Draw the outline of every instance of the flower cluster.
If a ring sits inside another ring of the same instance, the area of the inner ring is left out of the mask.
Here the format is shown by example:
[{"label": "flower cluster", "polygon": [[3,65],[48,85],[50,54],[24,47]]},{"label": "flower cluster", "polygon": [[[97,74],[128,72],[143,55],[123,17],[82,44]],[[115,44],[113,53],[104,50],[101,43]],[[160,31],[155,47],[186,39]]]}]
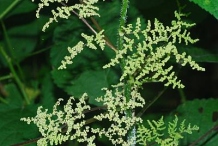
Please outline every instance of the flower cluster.
[{"label": "flower cluster", "polygon": [[[53,107],[53,112],[49,114],[47,109],[43,111],[41,106],[39,107],[37,111],[37,115],[34,117],[23,118],[20,120],[25,121],[29,124],[32,122],[38,127],[39,131],[43,137],[37,141],[37,145],[42,146],[52,145],[56,145],[60,144],[65,141],[77,139],[80,142],[88,142],[90,146],[93,144],[93,140],[95,139],[95,136],[93,136],[89,137],[87,133],[89,131],[89,127],[85,126],[86,122],[84,118],[85,118],[85,116],[83,112],[85,110],[89,110],[90,106],[86,105],[85,98],[87,98],[87,94],[86,93],[80,98],[80,102],[76,103],[76,108],[72,108],[73,103],[74,99],[73,97],[70,98],[67,103],[64,107],[64,111],[60,110],[58,110],[58,106],[63,99],[59,99]],[[70,133],[75,130],[75,133]],[[67,129],[64,132],[63,129]]]},{"label": "flower cluster", "polygon": [[52,113],[48,113],[47,109],[43,111],[41,106],[37,111],[37,115],[34,117],[23,118],[20,120],[25,121],[29,124],[32,122],[38,127],[41,134],[44,137],[37,141],[37,145],[41,146],[41,145],[45,146],[49,144],[54,145],[60,144],[67,140],[75,140],[75,139],[79,142],[87,142],[89,146],[95,146],[94,142],[93,142],[97,135],[101,136],[104,135],[114,144],[130,145],[137,139],[132,139],[127,141],[126,136],[130,129],[135,125],[142,122],[142,119],[133,115],[129,116],[126,115],[126,111],[135,109],[137,107],[141,107],[145,104],[144,100],[138,92],[136,87],[132,88],[131,93],[131,99],[127,101],[124,95],[123,91],[119,91],[118,87],[115,88],[115,94],[112,90],[104,89],[106,93],[103,97],[99,97],[96,101],[103,102],[107,108],[107,112],[96,115],[93,118],[99,121],[106,120],[110,120],[111,124],[108,129],[104,128],[92,128],[86,124],[85,116],[84,111],[90,110],[90,108],[85,101],[85,98],[88,96],[85,92],[76,104],[76,108],[72,108],[74,99],[72,96],[64,107],[64,111],[58,109],[61,99],[54,105]]},{"label": "flower cluster", "polygon": [[86,46],[91,49],[97,49],[97,46],[94,44],[97,44],[103,51],[105,47],[105,40],[103,39],[104,37],[103,32],[105,31],[103,30],[101,31],[95,35],[93,35],[89,36],[83,33],[80,35],[88,42],[86,43],[81,42],[83,41],[79,41],[75,46],[71,48],[72,47],[68,47],[68,51],[70,54],[69,56],[65,56],[64,60],[61,61],[61,66],[57,69],[66,69],[66,65],[68,64],[72,64],[74,62],[72,61],[74,57],[80,53],[81,53],[81,52],[84,48]]},{"label": "flower cluster", "polygon": [[200,71],[204,71],[204,68],[200,67],[196,62],[192,60],[191,56],[184,54],[186,53],[179,54],[175,43],[181,43],[183,40],[186,44],[191,43],[195,43],[198,39],[192,39],[187,31],[181,28],[188,28],[194,25],[182,21],[181,17],[185,15],[175,12],[175,17],[178,19],[173,21],[171,26],[165,26],[155,18],[153,29],[150,21],[148,21],[146,29],[141,30],[141,23],[139,17],[134,28],[132,24],[128,24],[127,27],[123,27],[121,32],[119,33],[120,37],[123,37],[124,43],[122,49],[118,51],[115,58],[110,60],[112,61],[103,67],[106,68],[113,66],[120,63],[121,59],[125,58],[123,75],[121,76],[120,81],[133,79],[132,83],[139,85],[139,86],[146,82],[154,81],[165,82],[165,86],[172,85],[174,87],[182,88],[185,86],[177,78],[175,74],[172,70],[174,66],[167,66],[167,61],[168,63],[171,58],[176,60],[175,61],[183,66],[189,64],[192,68]]},{"label": "flower cluster", "polygon": [[133,112],[129,117],[127,114],[128,111],[131,111],[138,107],[143,107],[145,103],[144,99],[142,98],[140,94],[137,90],[137,87],[133,87],[131,90],[131,97],[128,101],[124,94],[124,91],[119,91],[119,87],[117,87],[114,94],[111,90],[103,89],[106,90],[106,94],[102,97],[97,99],[97,101],[102,102],[107,108],[107,112],[94,116],[94,118],[100,121],[110,121],[111,124],[110,124],[109,128],[101,128],[103,129],[98,128],[92,129],[92,132],[95,133],[99,134],[99,136],[105,135],[112,143],[114,145],[130,146],[134,143],[135,139],[131,139],[127,140],[127,136],[129,131],[136,125],[134,124],[141,123],[142,121],[141,117],[136,117]]},{"label": "flower cluster", "polygon": [[[41,10],[43,7],[47,7],[52,3],[53,3],[57,2],[62,4],[64,6],[57,7],[56,10],[52,10],[53,17],[49,19],[49,21],[44,25],[42,30],[45,31],[49,26],[49,25],[55,21],[57,22],[58,21],[57,18],[61,18],[68,19],[72,12],[73,11],[79,12],[78,13],[79,18],[85,18],[95,16],[100,16],[98,13],[99,8],[97,6],[93,6],[99,1],[97,0],[86,0],[82,2],[84,3],[78,4],[77,4],[70,6],[65,5],[64,2],[66,3],[69,1],[67,0],[40,0],[42,1],[38,4],[38,8],[36,12],[36,17],[39,18],[39,14]],[[35,0],[31,0],[33,1]]]}]

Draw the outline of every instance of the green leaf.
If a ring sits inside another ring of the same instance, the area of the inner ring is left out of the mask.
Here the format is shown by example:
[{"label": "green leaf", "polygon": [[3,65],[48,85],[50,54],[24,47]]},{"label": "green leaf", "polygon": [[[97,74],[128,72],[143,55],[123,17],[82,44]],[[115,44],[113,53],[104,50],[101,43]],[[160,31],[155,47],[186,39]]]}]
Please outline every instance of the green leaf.
[{"label": "green leaf", "polygon": [[25,13],[29,13],[35,11],[37,7],[37,5],[32,2],[28,0],[25,0],[21,1],[15,9],[11,9],[13,10],[9,13],[8,17],[14,15],[22,14]]},{"label": "green leaf", "polygon": [[38,131],[36,127],[37,126],[32,125],[28,125],[27,126],[25,122],[20,121],[20,118],[30,116],[34,116],[36,111],[37,107],[36,105],[29,105],[28,107],[24,107],[23,102],[22,96],[21,95],[15,84],[11,83],[4,86],[5,90],[8,95],[6,99],[8,102],[8,104],[0,104],[0,145],[3,146],[7,146],[29,140],[30,138],[34,138],[38,137]]},{"label": "green leaf", "polygon": [[[186,123],[192,123],[190,124],[199,126],[200,129],[199,130],[197,134],[196,132],[190,135],[186,135],[184,136],[185,138],[181,141],[180,145],[188,145],[196,140],[207,132],[216,125],[217,125],[218,121],[218,110],[217,106],[218,104],[218,100],[216,99],[211,99],[204,99],[200,100],[198,99],[191,101],[186,102],[178,107],[177,110],[172,114],[176,114],[180,120],[186,119]],[[218,136],[215,130],[207,136],[198,143],[197,145],[208,146],[217,146],[218,140]],[[173,116],[171,116],[171,121],[173,118]]]},{"label": "green leaf", "polygon": [[207,11],[217,19],[218,19],[218,0],[191,0],[189,1],[193,2],[198,5],[202,8]]},{"label": "green leaf", "polygon": [[179,48],[180,51],[185,52],[189,55],[192,56],[193,60],[197,62],[202,62],[217,63],[218,61],[218,53],[214,53],[210,52],[205,49],[195,47],[188,45],[190,46],[183,46]]},{"label": "green leaf", "polygon": [[54,104],[55,104],[54,88],[54,86],[53,82],[51,78],[51,74],[47,74],[43,79],[42,83],[42,87],[41,91],[42,97],[41,99],[42,105],[44,108],[52,109]]},{"label": "green leaf", "polygon": [[13,48],[13,53],[17,60],[18,58],[18,60],[22,59],[31,52],[33,51],[37,43],[37,36],[39,31],[38,30],[37,21],[34,21],[34,22],[19,26],[9,29],[8,32],[9,37],[11,44]]},{"label": "green leaf", "polygon": [[[6,93],[5,101],[9,104],[6,106],[10,106],[12,108],[19,108],[24,106],[24,99],[19,89],[16,85],[15,83],[10,83],[5,85],[4,84],[5,95]],[[26,87],[24,88],[26,89],[24,89],[27,94],[27,95],[32,102],[39,94],[39,90],[34,88]],[[0,106],[0,111],[5,109],[1,107]]]},{"label": "green leaf", "polygon": [[0,141],[0,145],[3,146],[8,146],[14,144],[16,144],[22,142],[27,141],[30,139],[39,137],[39,135],[38,130],[36,126],[31,124],[32,125],[26,125],[26,123],[19,120],[21,119],[19,118],[33,116],[35,115],[36,108],[37,109],[35,105],[31,105],[26,108],[11,108],[11,107],[0,104],[0,107],[4,107],[5,110],[4,111],[0,111],[0,137],[1,135]]},{"label": "green leaf", "polygon": [[54,71],[52,72],[53,78],[57,79],[55,81],[58,86],[63,88],[68,94],[77,97],[75,98],[79,98],[84,92],[88,93],[89,97],[89,101],[91,104],[100,105],[99,103],[95,101],[95,98],[104,95],[104,91],[101,90],[102,88],[107,87],[118,79],[115,73],[108,70],[109,71],[99,70],[96,71],[92,70],[87,70],[81,73],[78,77],[74,78],[73,79],[73,74],[69,74],[68,72],[60,70],[61,71],[57,70],[59,71]]},{"label": "green leaf", "polygon": [[[8,101],[10,107],[16,108],[18,107],[22,107],[23,101],[22,95],[21,94],[19,90],[15,84],[13,83],[9,83],[11,84],[6,84],[4,87],[5,90],[7,94],[6,100]],[[0,110],[1,112],[1,107]]]},{"label": "green leaf", "polygon": [[8,103],[9,104],[6,104],[0,103],[0,145],[3,146],[7,146],[18,143],[22,142],[27,141],[30,139],[39,137],[39,133],[37,128],[34,124],[28,125],[24,122],[20,121],[20,118],[25,117],[31,117],[35,115],[36,114],[37,106],[39,105],[33,104],[27,106],[23,105],[23,99],[18,88],[17,87],[14,83],[10,83],[5,85],[4,84],[4,89],[7,95],[5,98]]},{"label": "green leaf", "polygon": [[6,12],[7,12],[5,16],[8,17],[14,15],[25,13],[27,13],[35,10],[37,6],[35,4],[28,0],[22,0],[24,1],[16,0],[3,0],[5,1],[1,3],[0,8],[0,15]]}]

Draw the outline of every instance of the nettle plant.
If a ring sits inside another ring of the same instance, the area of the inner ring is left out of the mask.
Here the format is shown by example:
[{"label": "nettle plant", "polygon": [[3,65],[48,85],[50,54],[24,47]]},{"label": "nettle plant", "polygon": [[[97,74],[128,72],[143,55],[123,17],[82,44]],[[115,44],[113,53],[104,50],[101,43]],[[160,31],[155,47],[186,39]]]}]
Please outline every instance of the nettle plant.
[{"label": "nettle plant", "polygon": [[[122,4],[116,7],[120,7],[120,13],[119,26],[117,26],[117,38],[116,47],[114,47],[107,37],[104,29],[96,31],[86,19],[96,17],[100,17],[99,8],[97,5],[98,0],[84,0],[77,4],[68,5],[68,0],[40,0],[36,14],[39,19],[41,9],[48,6],[53,3],[58,3],[62,5],[51,11],[54,16],[45,24],[42,30],[45,31],[53,22],[57,22],[59,18],[67,19],[70,17],[78,17],[79,21],[83,21],[94,35],[81,34],[83,39],[73,46],[62,49],[68,49],[68,55],[64,57],[58,69],[61,70],[68,69],[69,65],[73,64],[74,58],[78,56],[84,49],[91,49],[94,51],[98,49],[105,51],[106,46],[114,51],[115,57],[109,62],[102,67],[102,69],[112,68],[116,66],[120,66],[122,73],[118,83],[107,88],[102,88],[105,94],[95,99],[100,103],[103,104],[104,112],[98,113],[92,117],[99,122],[109,121],[109,127],[90,127],[85,112],[93,110],[87,101],[89,96],[86,92],[80,97],[78,103],[74,97],[70,97],[66,104],[63,107],[63,111],[58,107],[63,99],[59,99],[53,107],[53,111],[50,113],[40,105],[37,111],[37,115],[33,117],[22,118],[21,120],[27,122],[28,124],[33,123],[37,126],[42,136],[37,142],[38,146],[51,145],[57,145],[69,140],[75,140],[82,143],[86,143],[89,146],[95,146],[95,138],[104,136],[114,145],[133,146],[137,144],[146,145],[149,143],[155,143],[162,146],[179,145],[179,140],[183,138],[183,134],[187,133],[190,134],[199,129],[196,125],[192,126],[184,121],[178,122],[177,115],[172,122],[165,123],[162,116],[159,121],[153,121],[147,120],[148,126],[143,126],[143,120],[136,111],[136,109],[143,108],[146,103],[145,99],[140,94],[139,89],[142,89],[144,84],[148,82],[163,82],[165,86],[170,86],[173,88],[184,88],[184,86],[177,77],[173,66],[169,64],[169,60],[184,66],[189,65],[193,70],[204,71],[205,69],[201,67],[188,55],[184,52],[180,54],[176,45],[181,43],[192,44],[198,41],[198,39],[192,39],[188,30],[193,24],[183,21],[183,17],[187,16],[180,11],[175,11],[175,20],[172,20],[171,25],[166,26],[156,19],[152,22],[148,20],[145,28],[141,17],[137,18],[134,24],[127,24],[128,9],[130,9],[129,0],[122,0]],[[108,5],[111,3],[105,3]]]}]

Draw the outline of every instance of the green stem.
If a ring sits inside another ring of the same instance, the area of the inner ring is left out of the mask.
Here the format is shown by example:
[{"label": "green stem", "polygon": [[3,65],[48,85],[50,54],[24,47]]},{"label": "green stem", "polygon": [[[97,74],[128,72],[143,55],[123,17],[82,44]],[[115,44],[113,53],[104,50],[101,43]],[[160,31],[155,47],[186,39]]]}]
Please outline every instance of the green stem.
[{"label": "green stem", "polygon": [[[8,49],[10,53],[11,58],[14,60],[15,56],[14,55],[13,47],[12,46],[8,35],[7,32],[6,28],[3,21],[1,21],[1,23],[3,30],[4,37],[6,41],[6,43],[8,47]],[[18,67],[18,71],[20,75],[20,76],[23,80],[24,78],[21,68],[19,64],[19,62],[15,61],[13,61],[16,65]]]},{"label": "green stem", "polygon": [[[120,18],[119,30],[118,31],[120,34],[122,31],[122,27],[124,27],[126,22],[127,14],[128,4],[128,0],[122,0],[121,14],[119,15],[121,15]],[[128,101],[130,97],[129,95],[131,94],[128,92],[132,92],[130,91],[131,86],[129,84],[127,80],[127,83],[125,87],[125,95],[127,98]],[[122,36],[119,36],[118,39],[117,43],[118,42],[117,46],[118,44],[118,50],[122,50],[123,48],[124,41]],[[125,59],[124,57],[121,61],[121,69],[124,70],[125,63]]]},{"label": "green stem", "polygon": [[137,117],[141,117],[145,111],[159,99],[167,89],[168,87],[169,86],[165,87],[164,88],[162,91],[160,91],[158,95],[154,98],[153,99],[151,102],[149,102],[147,106],[143,106],[145,107],[137,114]]},{"label": "green stem", "polygon": [[[119,33],[122,33],[122,27],[124,27],[126,23],[127,13],[128,5],[129,1],[127,0],[122,0],[121,14],[119,15],[121,15],[120,18],[119,31],[118,29]],[[123,37],[119,37],[118,40],[118,49],[121,50],[123,46],[123,41],[124,43]]]},{"label": "green stem", "polygon": [[[120,16],[120,21],[118,33],[122,33],[123,29],[122,27],[125,27],[126,24],[127,12],[129,1],[130,0],[122,0],[122,4]],[[124,88],[124,93],[127,100],[127,101],[130,100],[131,96],[131,89],[132,85],[128,80],[124,81],[126,82]],[[134,139],[135,139],[136,136],[135,127],[131,127],[133,128],[129,131],[127,138],[128,141]],[[118,39],[118,45],[117,43],[118,47],[118,50],[122,50],[123,48],[124,41],[122,36],[119,36]],[[132,110],[127,110],[126,112],[126,116],[128,117],[132,117],[134,113]],[[123,72],[125,64],[125,59],[124,57],[121,61],[121,68]],[[134,143],[130,146],[135,146],[136,144],[135,140]]]},{"label": "green stem", "polygon": [[6,28],[3,21],[1,21],[1,23],[3,31],[4,36],[7,46],[9,49],[9,51],[11,56],[14,57],[12,49],[14,47],[12,47],[7,33]]},{"label": "green stem", "polygon": [[178,90],[181,98],[181,102],[184,103],[185,103],[186,99],[186,97],[184,91],[184,90],[179,88]]},{"label": "green stem", "polygon": [[11,62],[13,62],[15,64],[18,70],[16,71],[18,72],[17,75],[19,73],[20,80],[21,78],[24,82],[24,76],[19,63],[18,61],[14,61],[15,55],[14,56],[13,46],[11,44],[7,31],[3,21],[1,20],[0,19],[2,27],[5,40],[9,51],[11,58],[10,56]]},{"label": "green stem", "polygon": [[31,57],[44,52],[52,48],[51,47],[50,45],[49,47],[47,47],[38,51],[36,51],[30,54],[25,56],[25,58]]},{"label": "green stem", "polygon": [[10,79],[13,77],[11,74],[8,75],[0,77],[0,81]]},{"label": "green stem", "polygon": [[0,101],[5,104],[8,104],[7,100],[6,100],[2,97],[0,95]]},{"label": "green stem", "polygon": [[0,46],[0,52],[3,56],[8,64],[8,65],[13,76],[17,84],[21,91],[21,93],[22,93],[25,100],[27,104],[31,104],[30,103],[29,99],[25,91],[24,87],[17,74],[12,63],[12,62],[11,58],[7,55],[3,48]]},{"label": "green stem", "polygon": [[20,2],[22,1],[20,0],[15,0],[3,11],[0,15],[0,20],[2,20],[14,7]]}]

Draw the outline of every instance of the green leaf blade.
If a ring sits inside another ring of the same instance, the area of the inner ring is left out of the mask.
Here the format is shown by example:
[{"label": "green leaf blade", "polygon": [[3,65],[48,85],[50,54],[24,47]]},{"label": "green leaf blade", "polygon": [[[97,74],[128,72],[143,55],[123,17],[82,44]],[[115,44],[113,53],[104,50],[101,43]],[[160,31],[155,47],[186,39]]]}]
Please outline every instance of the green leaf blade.
[{"label": "green leaf blade", "polygon": [[218,0],[191,0],[189,1],[193,2],[198,5],[202,8],[207,11],[217,19],[218,19]]}]

